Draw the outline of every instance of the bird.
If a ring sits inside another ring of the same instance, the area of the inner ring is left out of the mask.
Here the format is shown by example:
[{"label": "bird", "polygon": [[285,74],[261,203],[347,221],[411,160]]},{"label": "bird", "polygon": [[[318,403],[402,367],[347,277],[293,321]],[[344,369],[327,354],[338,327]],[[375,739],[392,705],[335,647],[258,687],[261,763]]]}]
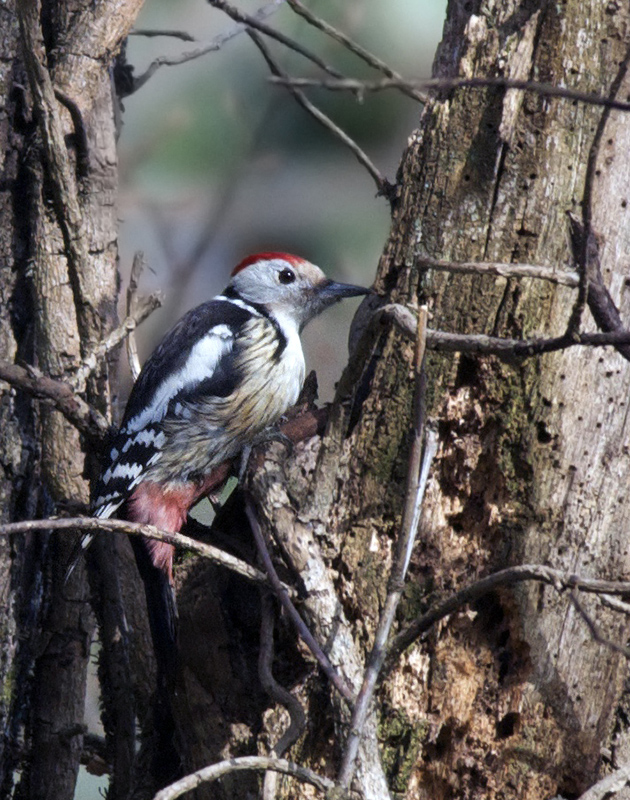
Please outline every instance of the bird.
[{"label": "bird", "polygon": [[[155,526],[170,533],[180,531],[192,506],[226,480],[223,465],[256,442],[298,400],[306,372],[300,335],[305,325],[328,307],[344,298],[368,294],[372,290],[330,280],[319,267],[300,257],[282,252],[263,252],[248,256],[233,269],[228,285],[220,295],[188,311],[164,337],[144,365],[130,393],[120,427],[107,446],[93,494],[93,516],[104,520],[113,516]],[[156,658],[165,670],[171,670],[176,657],[177,613],[173,590],[173,547],[167,543],[132,536],[132,545],[144,585]]]}]

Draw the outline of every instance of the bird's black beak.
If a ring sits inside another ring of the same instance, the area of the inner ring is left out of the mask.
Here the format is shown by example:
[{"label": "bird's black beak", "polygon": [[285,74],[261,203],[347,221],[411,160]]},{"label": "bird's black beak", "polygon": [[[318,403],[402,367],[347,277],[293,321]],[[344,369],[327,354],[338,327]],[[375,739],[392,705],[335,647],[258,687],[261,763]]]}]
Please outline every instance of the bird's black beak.
[{"label": "bird's black beak", "polygon": [[364,287],[336,282],[329,280],[320,290],[320,298],[325,305],[330,305],[344,298],[363,295],[370,294],[372,290]]}]

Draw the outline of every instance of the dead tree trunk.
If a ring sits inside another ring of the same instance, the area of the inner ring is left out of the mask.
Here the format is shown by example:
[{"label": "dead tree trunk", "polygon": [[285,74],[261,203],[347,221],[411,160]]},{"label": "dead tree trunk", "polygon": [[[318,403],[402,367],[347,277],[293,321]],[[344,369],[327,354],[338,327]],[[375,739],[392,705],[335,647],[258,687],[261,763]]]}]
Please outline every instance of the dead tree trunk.
[{"label": "dead tree trunk", "polygon": [[[111,62],[134,19],[141,3],[101,4],[97,8],[82,2],[48,3],[26,0],[5,5],[0,21],[3,58],[2,189],[0,249],[1,325],[0,359],[7,364],[29,364],[54,379],[72,381],[79,366],[113,326],[117,294],[117,169]],[[84,567],[80,566],[68,582],[63,579],[76,537],[34,534],[1,542],[0,590],[3,605],[1,714],[3,734],[0,756],[1,794],[8,797],[17,779],[16,797],[72,798],[83,747],[85,680],[94,625]],[[3,382],[0,436],[4,520],[44,517],[86,509],[89,495],[82,438],[77,429],[48,404],[35,404]],[[100,367],[78,390],[103,413],[108,413],[105,371]]]},{"label": "dead tree trunk", "polygon": [[[516,338],[564,333],[574,310],[577,290],[542,281],[445,273],[420,269],[420,259],[540,264],[564,271],[578,262],[571,247],[567,211],[583,216],[598,237],[602,276],[624,318],[628,319],[625,252],[630,126],[627,115],[567,100],[493,88],[442,92],[428,105],[402,164],[400,199],[376,285],[398,303],[428,302],[433,329]],[[522,362],[503,363],[492,357],[432,355],[428,368],[431,413],[439,423],[440,442],[409,589],[407,614],[493,570],[523,562],[540,562],[583,575],[620,579],[628,578],[627,498],[617,489],[628,481],[627,432],[628,363],[619,352],[579,348]],[[625,658],[595,640],[579,609],[590,615],[602,635],[623,644],[628,622],[593,600],[580,599],[578,607],[565,595],[531,584],[522,590],[489,595],[469,612],[455,616],[424,645],[407,653],[382,690],[380,712],[385,747],[398,745],[402,725],[414,751],[401,763],[408,797],[532,797],[580,794],[606,769],[601,752],[622,752],[626,734],[616,714],[627,669]],[[387,562],[391,521],[398,515],[401,461],[409,422],[409,349],[394,328],[381,338],[349,403],[340,412],[319,457],[319,470],[335,478],[328,494],[319,480],[311,503],[329,536],[339,536],[350,608],[367,638],[372,617],[366,596],[377,606],[380,564]],[[436,58],[436,77],[496,76],[539,81],[626,100],[627,10],[612,6],[488,3],[472,10],[451,2],[443,40]],[[585,330],[597,329],[589,312],[583,312]]]},{"label": "dead tree trunk", "polygon": [[[595,301],[597,278],[592,249],[597,246],[603,280],[624,320],[629,317],[626,266],[629,116],[578,101],[495,87],[438,91],[426,108],[401,165],[399,193],[392,228],[374,285],[389,301],[411,306],[428,303],[432,329],[518,338],[576,331],[580,318],[579,290],[551,281],[427,270],[421,264],[429,259],[542,265],[560,272],[590,269],[589,309],[582,313],[584,331],[615,327]],[[588,577],[627,579],[630,567],[626,537],[630,505],[623,490],[630,477],[626,424],[630,369],[619,351],[579,347],[531,359],[432,353],[428,361],[429,410],[438,427],[440,441],[402,610],[401,624],[460,587],[499,568],[526,562],[547,564]],[[389,787],[409,798],[576,796],[622,759],[627,736],[622,708],[626,658],[595,639],[593,629],[622,645],[628,630],[626,619],[599,602],[531,584],[486,595],[474,606],[450,617],[429,639],[405,652],[383,685],[358,766],[359,786],[368,797],[385,796],[372,760],[377,737]],[[274,444],[252,481],[259,514],[306,586],[302,609],[336,665],[354,686],[382,604],[403,500],[413,387],[409,374],[413,347],[394,324],[380,333],[369,353],[356,356],[340,386],[324,437],[300,446],[290,459]],[[487,76],[552,84],[625,100],[630,84],[626,78],[628,12],[618,5],[489,2],[473,7],[452,2],[435,65],[435,77]],[[301,677],[294,662],[293,685],[311,715],[291,758],[336,771],[348,711],[311,673]],[[575,212],[595,235],[596,245],[571,244],[567,212]],[[313,562],[327,566],[317,585],[311,583]],[[302,797],[298,786],[287,781],[283,797]],[[256,729],[240,728],[246,747],[258,736]],[[190,664],[198,688],[206,666]]]},{"label": "dead tree trunk", "polygon": [[[626,218],[630,163],[627,157],[630,126],[627,114],[534,94],[491,89],[445,93],[430,104],[403,164],[402,200],[379,276],[380,285],[395,284],[394,297],[408,303],[415,293],[431,307],[433,328],[514,338],[563,334],[576,310],[577,290],[542,281],[443,274],[414,268],[422,256],[461,261],[515,262],[594,269],[579,242],[572,249],[567,212],[575,212],[597,237],[603,280],[625,321],[628,317]],[[502,363],[493,358],[435,356],[430,360],[429,379],[433,412],[439,421],[441,447],[424,516],[422,542],[416,557],[420,604],[499,567],[525,562],[543,563],[589,577],[628,579],[627,500],[618,490],[629,478],[626,410],[630,376],[627,360],[618,351],[577,348],[520,363]],[[568,797],[583,791],[623,752],[624,726],[616,716],[627,669],[624,657],[596,641],[580,609],[592,619],[602,635],[622,644],[628,631],[626,619],[591,598],[572,605],[567,595],[532,585],[518,591],[496,593],[478,604],[475,616],[459,615],[435,637],[412,673],[432,676],[407,709],[428,727],[411,777],[419,796],[539,797],[558,792]],[[436,62],[437,77],[481,75],[534,80],[625,100],[627,96],[627,10],[611,6],[487,3],[474,14],[457,15],[453,4]],[[591,273],[590,310],[582,314],[586,331],[606,324],[595,302],[596,276]],[[379,375],[390,375],[397,356],[380,361],[363,414],[378,400]],[[403,665],[387,684],[389,692],[408,674]],[[395,332],[386,347],[397,349]]]},{"label": "dead tree trunk", "polygon": [[[193,769],[225,757],[282,750],[288,708],[298,735],[287,755],[334,779],[344,758],[353,702],[344,697],[343,683],[356,693],[384,601],[403,507],[413,403],[412,344],[392,322],[377,328],[365,313],[367,331],[342,380],[323,435],[311,437],[287,454],[282,443],[271,444],[253,461],[244,496],[235,496],[215,527],[219,543],[251,561],[256,558],[243,505],[260,520],[302,613],[337,670],[342,691],[333,690],[274,603],[247,582],[190,558],[178,571],[182,661],[173,701],[184,767]],[[498,87],[436,91],[403,158],[391,232],[375,282],[380,301],[430,308],[432,329],[513,338],[566,333],[567,346],[584,330],[613,329],[628,317],[626,246],[628,115],[580,101]],[[613,604],[532,584],[492,592],[449,618],[400,656],[380,687],[362,730],[354,785],[367,800],[382,800],[393,792],[411,798],[575,796],[623,761],[628,744],[624,689],[625,658],[601,639],[623,644],[628,625]],[[522,562],[544,563],[584,577],[628,578],[625,420],[630,374],[625,350],[574,348],[531,359],[433,352],[427,361],[428,407],[440,440],[399,619],[400,626],[479,576]],[[45,3],[26,0],[0,17],[3,50],[14,61],[3,90],[0,266],[1,361],[24,361],[67,381],[113,323],[116,288],[115,139],[108,63],[134,20],[139,4]],[[82,696],[90,631],[85,578],[79,571],[68,588],[62,582],[70,541],[34,536],[0,544],[0,587],[3,605],[0,718],[7,735],[0,745],[0,791],[9,795],[17,766],[23,770],[16,796],[70,798],[81,751]],[[625,100],[628,12],[617,5],[489,2],[471,8],[452,1],[435,69],[437,77],[492,76],[572,87]],[[0,486],[5,518],[44,516],[88,500],[80,436],[55,410],[38,408],[3,384],[0,406]],[[146,722],[151,664],[134,662],[129,637],[147,635],[140,623],[121,624],[117,574],[94,585],[108,659],[102,668],[113,798],[149,794],[134,753],[136,717]],[[511,263],[581,272],[580,286],[509,275]],[[203,791],[212,798],[239,797],[257,791],[258,778],[239,774]],[[503,263],[497,275],[427,269],[428,260]],[[80,390],[106,413],[105,375],[98,372]],[[283,777],[277,797],[310,797],[301,785]],[[582,237],[569,235],[568,211],[581,218]],[[305,725],[293,702],[274,683],[289,687],[305,711]],[[110,561],[96,550],[101,579]]]}]

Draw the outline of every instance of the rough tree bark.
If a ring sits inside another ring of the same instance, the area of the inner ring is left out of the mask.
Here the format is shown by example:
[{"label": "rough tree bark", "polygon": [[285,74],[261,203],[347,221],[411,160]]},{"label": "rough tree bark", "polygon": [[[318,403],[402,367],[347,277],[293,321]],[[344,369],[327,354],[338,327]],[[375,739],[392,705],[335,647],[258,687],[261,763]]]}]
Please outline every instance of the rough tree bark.
[{"label": "rough tree bark", "polygon": [[[598,236],[602,275],[624,320],[628,319],[626,215],[630,170],[627,154],[630,126],[627,115],[533,95],[489,90],[445,95],[429,107],[404,162],[402,203],[379,278],[395,282],[395,295],[407,301],[416,284],[433,311],[433,328],[519,337],[537,333],[563,333],[576,299],[575,291],[525,280],[417,274],[413,258],[425,255],[455,260],[518,261],[565,267],[573,263],[566,213],[582,215]],[[619,352],[578,349],[519,364],[503,364],[494,359],[434,357],[429,371],[433,411],[440,422],[441,450],[425,512],[423,543],[417,557],[421,602],[490,570],[520,562],[543,562],[578,574],[625,579],[629,568],[626,534],[630,506],[622,491],[629,473],[626,409],[630,370]],[[627,760],[623,716],[617,716],[627,668],[623,656],[596,642],[576,607],[565,596],[533,585],[514,593],[500,593],[479,604],[474,618],[462,615],[439,633],[411,673],[431,676],[413,713],[428,727],[411,779],[418,796],[570,796],[584,791],[607,766]],[[627,99],[628,11],[615,5],[488,3],[469,11],[453,3],[436,63],[437,76],[500,75],[572,87]],[[591,600],[580,601],[605,636],[624,644],[627,620]],[[389,692],[410,676],[402,666],[387,684]],[[584,327],[595,329],[592,317],[585,312]]]},{"label": "rough tree bark", "polygon": [[[513,337],[562,333],[575,310],[576,289],[526,278],[447,274],[420,269],[421,258],[542,264],[575,271],[584,252],[571,246],[566,211],[575,211],[597,235],[601,272],[623,319],[628,319],[627,266],[628,116],[575,102],[496,88],[443,92],[430,101],[403,157],[391,231],[374,284],[381,298],[406,305],[429,304],[432,328]],[[364,797],[451,798],[576,796],[606,771],[629,760],[624,657],[595,640],[583,612],[604,636],[623,644],[627,620],[595,599],[572,598],[534,584],[495,592],[449,619],[404,653],[380,688],[358,753],[356,786]],[[624,491],[630,469],[625,434],[630,369],[618,351],[575,349],[526,361],[434,354],[428,359],[429,413],[437,422],[440,440],[400,618],[401,624],[472,579],[513,563],[543,562],[587,577],[630,578],[625,532],[630,510]],[[115,212],[116,167],[109,63],[134,19],[140,2],[44,4],[25,0],[20,5],[26,59],[19,50],[15,7],[7,3],[0,16],[2,114],[0,124],[3,181],[0,185],[0,359],[35,364],[54,377],[68,378],[112,324],[116,289]],[[259,453],[245,485],[288,581],[296,585],[300,609],[344,680],[357,690],[384,597],[403,504],[412,410],[412,345],[394,325],[386,326],[352,357],[324,431],[288,453],[276,442]],[[287,725],[287,714],[267,696],[274,683],[258,668],[260,630],[276,648],[270,672],[302,702],[308,722],[288,754],[293,760],[335,778],[348,729],[350,705],[329,687],[281,613],[272,636],[259,589],[225,571],[188,558],[178,568],[181,662],[173,703],[183,766],[191,770],[228,756],[273,752]],[[35,536],[0,542],[0,595],[2,602],[0,792],[9,797],[18,764],[24,768],[17,796],[70,798],[81,751],[82,695],[90,631],[85,579],[79,571],[67,589],[61,581],[69,544],[59,538]],[[435,66],[436,76],[500,76],[544,82],[625,98],[629,12],[618,4],[477,1],[468,5],[452,1]],[[0,401],[0,486],[4,520],[50,514],[87,499],[79,436],[58,414],[3,385]],[[134,662],[133,636],[147,636],[139,618],[116,629],[121,602],[130,614],[140,606],[112,576],[92,583],[108,656],[103,667],[114,797],[149,796],[154,783],[133,752],[136,716],[147,730],[151,664]],[[240,495],[234,495],[215,527],[215,540],[249,560],[256,559]],[[244,797],[257,791],[257,777],[239,773],[198,793],[213,798]],[[70,144],[70,194],[79,211],[61,200],[52,156],[65,155]],[[311,797],[312,791],[284,776],[277,784],[277,797]],[[107,412],[103,375],[86,386],[86,397]],[[64,147],[46,155],[51,115],[60,120]],[[37,65],[46,62],[60,99],[51,102]],[[94,570],[102,577],[111,561],[96,549]],[[585,328],[596,328],[585,310]]]},{"label": "rough tree bark", "polygon": [[[420,272],[417,257],[546,264],[560,269],[573,265],[566,211],[590,211],[593,229],[599,234],[603,276],[624,319],[628,319],[626,206],[628,117],[561,100],[495,90],[446,92],[429,105],[402,163],[400,200],[376,285],[398,303],[429,302],[433,328],[516,337],[565,331],[576,296],[574,291],[533,281]],[[619,353],[575,350],[520,364],[485,358],[432,356],[429,369],[431,412],[439,422],[441,447],[426,505],[407,613],[491,570],[523,561],[548,563],[577,573],[625,579],[628,575],[627,498],[616,488],[628,480],[626,409],[630,371]],[[537,797],[580,794],[605,769],[602,747],[623,760],[625,734],[618,710],[627,665],[624,657],[597,643],[568,597],[534,586],[515,592],[499,592],[444,625],[426,646],[410,651],[388,680],[380,698],[385,746],[403,751],[391,761],[407,797]],[[362,399],[357,426],[352,428],[352,404],[329,433],[338,450],[324,442],[318,466],[335,480],[328,497],[316,481],[317,516],[343,553],[346,602],[365,637],[370,633],[368,596],[377,607],[379,563],[387,561],[392,518],[396,518],[409,403],[409,350],[395,329],[381,339],[356,393]],[[451,2],[443,40],[436,58],[436,76],[498,75],[528,79],[626,98],[627,10],[612,5],[483,2],[469,6]],[[623,643],[628,623],[594,601],[582,601],[604,635]],[[587,313],[584,325],[595,328]]]},{"label": "rough tree bark", "polygon": [[[28,363],[57,379],[71,380],[75,370],[114,323],[117,292],[117,169],[111,61],[139,11],[140,3],[100,4],[98,8],[79,2],[41,4],[28,1],[4,4],[1,15],[3,112],[2,119],[2,337],[0,359]],[[83,745],[85,680],[93,629],[85,571],[81,565],[66,583],[63,576],[76,538],[43,535],[2,541],[3,654],[2,673],[3,736],[0,763],[3,796],[9,796],[14,781],[20,777],[15,796],[72,798]],[[88,496],[82,441],[77,430],[47,404],[35,405],[3,383],[1,428],[3,516],[6,520],[45,516],[87,506]],[[88,383],[87,398],[104,413],[109,409],[103,371]]]},{"label": "rough tree bark", "polygon": [[[411,306],[428,302],[434,329],[512,337],[564,333],[574,308],[577,290],[533,280],[421,271],[420,258],[543,264],[562,270],[576,268],[566,212],[584,213],[598,237],[602,274],[623,319],[628,319],[627,266],[628,116],[575,102],[495,88],[444,92],[429,103],[401,164],[399,199],[375,286],[388,299]],[[438,423],[440,441],[402,615],[409,618],[448,593],[498,568],[523,562],[542,562],[587,576],[627,579],[629,570],[626,534],[630,504],[623,489],[629,478],[626,423],[630,368],[618,352],[577,349],[524,362],[435,354],[428,361],[430,413]],[[579,608],[592,617],[600,633],[622,644],[628,632],[627,619],[592,599],[573,604],[567,595],[535,585],[493,593],[440,626],[430,639],[405,653],[380,690],[377,714],[384,762],[391,789],[409,798],[577,796],[607,770],[626,762],[628,749],[624,707],[625,657],[596,641]],[[359,365],[355,362],[341,383],[324,439],[313,439],[288,458],[274,444],[252,484],[260,514],[304,581],[314,560],[329,567],[318,589],[339,601],[328,610],[312,584],[302,609],[339,668],[357,685],[351,662],[370,642],[383,598],[402,501],[411,412],[411,346],[393,324]],[[628,12],[618,4],[486,2],[449,4],[444,38],[435,60],[435,76],[495,76],[539,81],[627,99]],[[290,753],[295,761],[334,770],[347,713],[319,682],[295,674],[290,678],[311,714],[306,733]],[[284,778],[283,797],[310,796],[297,783]],[[367,796],[380,796],[359,767],[359,785]],[[596,329],[591,315],[584,312],[585,329]],[[196,665],[198,685],[210,673]]]}]

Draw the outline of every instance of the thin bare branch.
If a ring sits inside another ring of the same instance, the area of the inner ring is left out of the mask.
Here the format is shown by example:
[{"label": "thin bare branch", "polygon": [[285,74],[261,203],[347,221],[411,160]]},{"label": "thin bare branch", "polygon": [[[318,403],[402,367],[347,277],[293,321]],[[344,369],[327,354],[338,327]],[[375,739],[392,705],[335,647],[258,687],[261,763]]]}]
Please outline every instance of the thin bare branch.
[{"label": "thin bare branch", "polygon": [[576,588],[586,592],[602,595],[630,596],[630,582],[616,581],[607,581],[587,578],[542,565],[525,564],[504,569],[479,580],[455,593],[442,602],[435,605],[427,612],[419,616],[396,635],[392,641],[386,661],[385,671],[389,671],[395,664],[401,653],[414,642],[423,636],[437,622],[488,593],[501,586],[514,585],[524,581],[533,580],[548,584],[558,591]]},{"label": "thin bare branch", "polygon": [[507,278],[513,277],[538,279],[548,281],[552,283],[574,287],[579,286],[579,274],[575,271],[564,270],[560,271],[554,267],[516,263],[488,262],[455,262],[436,259],[425,256],[416,257],[417,267],[455,273],[490,275]]},{"label": "thin bare branch", "polygon": [[[599,269],[599,257],[597,237],[592,227],[592,198],[601,142],[611,113],[611,106],[607,105],[601,114],[593,140],[589,149],[581,206],[582,210],[582,225],[579,231],[574,221],[570,216],[572,228],[572,240],[575,257],[580,275],[580,282],[578,294],[567,325],[566,334],[570,338],[580,330],[583,313],[588,301],[589,289]],[[611,85],[608,100],[614,100],[626,76],[630,59],[630,50],[628,50]]]},{"label": "thin bare branch", "polygon": [[[240,559],[213,546],[200,542],[182,534],[163,531],[153,526],[114,519],[102,519],[90,517],[74,517],[72,518],[51,518],[40,520],[28,520],[0,525],[0,535],[21,534],[34,531],[56,531],[77,530],[101,532],[118,532],[130,535],[138,535],[166,543],[178,548],[192,551],[218,565],[231,570],[246,578],[259,584],[268,584],[269,582],[266,575]],[[283,591],[288,592],[289,588],[283,585]]]},{"label": "thin bare branch", "polygon": [[[138,313],[139,307],[142,303],[138,296],[138,287],[141,275],[146,266],[144,255],[143,251],[137,251],[134,255],[126,296],[126,309],[127,317],[135,317]],[[138,378],[141,368],[137,347],[137,343],[133,330],[130,330],[126,340],[127,356],[130,371],[134,381]]]},{"label": "thin bare branch", "polygon": [[85,358],[81,367],[73,377],[72,385],[78,391],[83,391],[88,377],[96,368],[105,356],[123,341],[155,310],[161,306],[162,302],[161,292],[155,292],[137,302],[134,312],[126,317],[124,321],[115,329]]},{"label": "thin bare branch", "polygon": [[420,478],[422,472],[428,473],[435,449],[426,447],[423,460],[423,444],[426,413],[424,359],[426,348],[426,326],[428,314],[426,306],[419,308],[414,358],[414,372],[415,380],[413,428],[407,475],[406,498],[396,550],[388,585],[388,592],[379,620],[372,648],[367,661],[362,683],[353,712],[338,777],[339,784],[343,787],[349,787],[354,774],[356,757],[376,685],[387,653],[387,643],[404,587],[405,577],[417,531],[417,526],[426,480],[422,482]]},{"label": "thin bare branch", "polygon": [[466,352],[481,355],[495,355],[505,358],[526,358],[566,349],[576,346],[598,347],[630,344],[630,330],[607,333],[581,333],[571,340],[564,335],[557,337],[520,340],[504,339],[482,335],[471,335],[455,334],[429,330],[427,336],[428,348],[442,352]]},{"label": "thin bare branch", "polygon": [[[327,129],[347,147],[351,150],[357,159],[367,170],[377,185],[377,193],[392,200],[395,187],[386,179],[360,147],[326,115],[308,100],[304,93],[292,86],[287,84],[289,90],[297,102],[322,125]],[[250,30],[249,34],[263,55],[273,75],[281,77],[286,77],[275,60],[274,60],[262,39],[255,31]]]},{"label": "thin bare branch", "polygon": [[630,604],[612,596],[602,595],[599,597],[601,604],[613,610],[624,614],[630,617]]},{"label": "thin bare branch", "polygon": [[314,786],[322,792],[326,792],[334,788],[334,783],[326,777],[321,776],[309,769],[283,759],[260,756],[246,756],[223,761],[204,768],[181,779],[158,792],[153,800],[173,800],[205,783],[211,782],[231,773],[247,770],[263,771],[272,770],[289,775]]},{"label": "thin bare branch", "polygon": [[167,37],[176,38],[188,42],[197,42],[197,39],[186,31],[162,29],[143,29],[135,28],[129,32],[131,36],[141,36],[149,38],[158,37]]},{"label": "thin bare branch", "polygon": [[96,443],[102,442],[110,429],[108,423],[104,416],[80,397],[68,383],[50,378],[31,366],[25,368],[14,364],[0,363],[0,379],[38,399],[50,401],[81,433]]},{"label": "thin bare branch", "polygon": [[570,600],[576,610],[585,623],[589,630],[594,641],[620,654],[630,661],[630,649],[610,639],[602,634],[594,621],[580,601],[576,589],[573,589],[570,593]]},{"label": "thin bare branch", "polygon": [[274,701],[284,706],[289,713],[291,722],[288,728],[278,742],[273,746],[271,754],[276,757],[282,757],[287,750],[296,742],[306,726],[306,717],[303,707],[297,698],[283,686],[276,681],[272,671],[274,652],[273,641],[275,605],[271,595],[267,593],[262,598],[262,613],[260,639],[259,666],[259,674],[262,686]]},{"label": "thin bare branch", "polygon": [[[403,78],[387,64],[357,43],[345,34],[314,14],[298,0],[287,0],[293,11],[301,16],[311,24],[341,44],[373,68],[381,72],[388,77],[402,82]],[[429,96],[413,88],[401,86],[401,90],[406,94],[422,103],[427,102]]]},{"label": "thin bare branch", "polygon": [[[243,21],[213,38],[211,41],[199,48],[187,52],[175,57],[160,56],[152,62],[144,73],[134,78],[130,94],[141,88],[155,73],[161,66],[176,66],[198,58],[221,49],[223,45],[243,32],[247,26]],[[251,21],[247,24],[259,24],[266,18],[276,12],[284,0],[272,0],[274,1],[262,7],[252,15],[247,18]],[[168,35],[177,35],[179,39],[185,37],[180,32],[170,31]],[[161,35],[160,32],[141,33],[141,35]],[[192,36],[188,41],[196,41]]]},{"label": "thin bare branch", "polygon": [[291,38],[267,25],[259,18],[241,11],[224,0],[209,0],[210,4],[217,9],[221,10],[238,23],[246,26],[249,32],[257,31],[274,39],[315,64],[330,75],[338,79],[344,78],[342,74],[322,60],[317,54],[309,50]]},{"label": "thin bare branch", "polygon": [[607,98],[603,96],[563,87],[532,81],[509,79],[498,77],[448,78],[437,78],[421,80],[396,80],[387,78],[376,81],[349,79],[338,80],[305,78],[284,78],[270,78],[270,82],[304,88],[309,87],[323,88],[333,91],[348,91],[356,93],[373,92],[394,89],[402,89],[449,90],[463,88],[499,88],[529,91],[542,96],[561,98],[623,111],[630,111],[630,103]]},{"label": "thin bare branch", "polygon": [[[624,330],[605,333],[580,333],[570,340],[564,335],[557,337],[546,338],[538,337],[524,340],[506,339],[478,334],[457,334],[427,329],[427,347],[438,352],[465,352],[480,355],[496,355],[503,358],[526,358],[578,346],[598,347],[630,344],[630,331]],[[408,338],[415,338],[416,321],[412,310],[398,304],[387,304],[376,311],[372,318],[372,325],[384,321],[392,321]]]},{"label": "thin bare branch", "polygon": [[437,451],[438,443],[438,436],[437,431],[427,424],[426,429],[424,450],[419,479],[415,500],[414,516],[411,528],[413,535],[408,538],[406,556],[403,571],[403,578],[406,574],[408,569],[419,524],[423,498],[426,490],[430,470]]},{"label": "thin bare branch", "polygon": [[[596,232],[591,228],[587,243],[585,242],[583,221],[576,215],[569,212],[568,216],[570,225],[572,249],[576,263],[583,263],[582,269],[588,280],[588,289],[586,295],[586,299],[590,311],[599,329],[604,332],[623,332],[625,328],[621,315],[604,282],[602,274],[599,253],[600,240]],[[626,360],[630,360],[630,346],[619,345],[615,348]],[[571,315],[580,317],[582,312],[575,307]],[[583,294],[583,289],[579,290],[578,302]],[[571,322],[569,322],[568,331],[570,333]]]},{"label": "thin bare branch", "polygon": [[311,633],[293,604],[287,592],[286,587],[280,580],[274,567],[269,553],[257,518],[249,498],[246,502],[245,510],[261,558],[268,576],[269,582],[296,628],[300,636],[311,651],[318,662],[324,673],[343,697],[350,702],[354,699],[354,694],[334,668],[329,659]]}]

